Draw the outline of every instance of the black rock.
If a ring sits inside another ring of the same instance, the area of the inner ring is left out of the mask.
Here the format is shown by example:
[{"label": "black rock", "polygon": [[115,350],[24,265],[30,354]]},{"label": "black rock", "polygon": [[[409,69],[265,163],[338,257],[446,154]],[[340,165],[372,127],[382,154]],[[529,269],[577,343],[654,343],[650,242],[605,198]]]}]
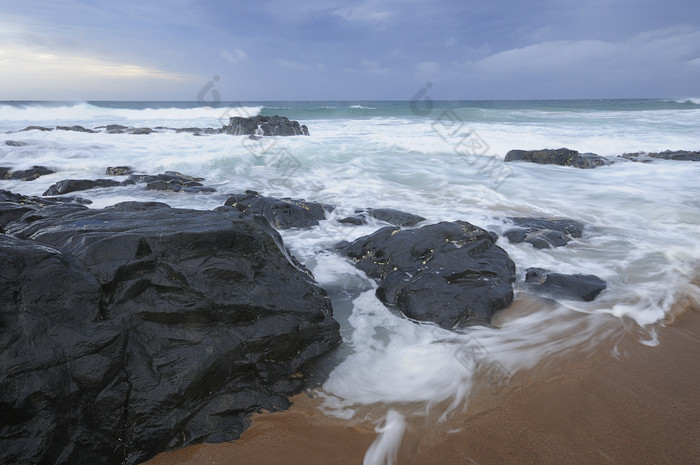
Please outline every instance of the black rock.
[{"label": "black rock", "polygon": [[111,124],[106,126],[105,127],[106,131],[111,134],[118,134],[127,132],[130,129],[126,126],[115,124]]},{"label": "black rock", "polygon": [[507,218],[516,226],[505,231],[504,236],[508,238],[510,242],[515,243],[527,242],[539,249],[564,246],[573,238],[581,238],[583,234],[584,226],[583,224],[574,220],[566,219],[551,219],[524,217],[511,217]]},{"label": "black rock", "polygon": [[5,179],[9,179],[27,181],[32,181],[43,175],[51,174],[55,172],[54,171],[43,166],[33,166],[32,168],[25,170],[21,170],[10,172],[10,168],[0,167],[0,178]]},{"label": "black rock", "polygon": [[127,180],[138,183],[151,183],[155,181],[176,181],[184,185],[185,183],[194,182],[198,183],[205,178],[189,176],[175,171],[165,171],[164,173],[156,175],[131,175]]},{"label": "black rock", "polygon": [[108,167],[105,172],[106,175],[118,176],[129,175],[133,173],[133,169],[131,167],[127,166],[118,166],[114,167]]},{"label": "black rock", "polygon": [[56,205],[70,203],[82,205],[91,203],[90,201],[79,197],[35,197],[25,196],[4,190],[0,190],[0,226],[4,227],[22,217],[27,213],[40,209],[46,206]]},{"label": "black rock", "polygon": [[368,224],[364,216],[349,216],[351,217],[346,217],[338,220],[339,223],[344,224],[356,225],[356,226]]},{"label": "black rock", "polygon": [[13,147],[20,147],[29,145],[29,143],[21,141],[9,140],[5,140],[5,145]]},{"label": "black rock", "polygon": [[229,123],[222,128],[222,132],[233,135],[280,136],[309,135],[308,128],[297,121],[290,120],[286,117],[274,116],[256,116],[248,118],[238,117],[231,117]]},{"label": "black rock", "polygon": [[[397,226],[413,226],[420,222],[426,220],[423,217],[393,209],[387,208],[380,208],[376,209],[370,208],[365,210],[373,217],[379,220],[384,221]],[[360,211],[356,211],[358,214]]]},{"label": "black rock", "polygon": [[42,195],[47,196],[60,195],[72,192],[99,188],[112,187],[124,185],[123,183],[112,179],[80,180],[69,179],[60,181],[50,186]]},{"label": "black rock", "polygon": [[160,452],[196,443],[229,441],[237,438],[248,425],[251,412],[289,407],[288,396],[303,387],[305,364],[336,346],[341,339],[328,297],[306,269],[290,256],[277,232],[261,217],[244,217],[234,210],[204,211],[173,209],[164,204],[127,202],[100,211],[53,206],[42,208],[10,225],[15,238],[0,236],[0,294],[3,304],[1,320],[0,383],[0,462],[18,464],[51,463],[137,464]]},{"label": "black rock", "polygon": [[79,125],[75,125],[71,126],[57,126],[56,129],[59,130],[72,131],[90,133],[96,133],[99,131],[92,130]]},{"label": "black rock", "polygon": [[320,220],[324,220],[326,211],[332,211],[333,207],[319,203],[285,198],[265,197],[254,191],[247,191],[241,194],[234,194],[226,200],[225,205],[232,207],[248,215],[263,215],[273,227],[280,229],[299,228],[305,228],[318,225]]},{"label": "black rock", "polygon": [[529,288],[535,292],[546,295],[553,298],[557,298],[573,300],[592,301],[604,290],[607,288],[606,282],[594,275],[573,274],[569,275],[557,273],[552,273],[548,270],[537,268],[530,268],[526,270],[526,283],[530,284]]},{"label": "black rock", "polygon": [[529,151],[523,150],[512,150],[507,153],[505,159],[506,162],[517,161],[526,161],[539,164],[553,164],[563,166],[571,166],[579,168],[594,168],[611,164],[610,160],[592,153],[583,153],[565,148],[553,149],[533,150]]},{"label": "black rock", "polygon": [[129,128],[128,132],[131,134],[142,135],[150,134],[156,131],[150,128],[145,127],[143,128]]},{"label": "black rock", "polygon": [[417,320],[434,322],[445,328],[477,324],[489,324],[492,314],[511,303],[513,298],[512,283],[515,279],[515,265],[504,250],[495,245],[493,236],[486,231],[465,221],[441,223],[408,230],[388,227],[349,243],[345,242],[337,245],[339,251],[354,261],[356,266],[378,281],[377,297],[386,304],[395,306],[407,316]]},{"label": "black rock", "polygon": [[40,126],[30,125],[19,131],[20,132],[34,130],[38,130],[43,132],[46,131],[52,131],[52,129],[50,128]]}]

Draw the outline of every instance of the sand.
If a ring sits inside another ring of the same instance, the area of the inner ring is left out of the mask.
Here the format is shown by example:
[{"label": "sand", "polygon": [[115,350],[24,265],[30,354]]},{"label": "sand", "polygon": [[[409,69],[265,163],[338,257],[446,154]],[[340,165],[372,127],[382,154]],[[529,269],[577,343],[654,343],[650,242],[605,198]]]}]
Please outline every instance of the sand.
[{"label": "sand", "polygon": [[[573,354],[516,375],[506,391],[498,394],[476,393],[467,411],[453,416],[448,422],[439,425],[434,418],[421,417],[410,421],[399,454],[397,464],[431,465],[440,464],[700,464],[700,311],[691,307],[658,327],[659,345],[655,347],[642,346],[635,331],[628,331],[591,354]],[[146,464],[153,465],[217,464],[222,465],[271,464],[361,464],[365,452],[375,438],[374,424],[356,423],[326,417],[316,408],[321,402],[303,393],[293,398],[294,404],[288,411],[255,415],[251,426],[239,440],[230,443],[195,446],[159,455]],[[610,353],[615,343],[619,352],[616,358]]]}]

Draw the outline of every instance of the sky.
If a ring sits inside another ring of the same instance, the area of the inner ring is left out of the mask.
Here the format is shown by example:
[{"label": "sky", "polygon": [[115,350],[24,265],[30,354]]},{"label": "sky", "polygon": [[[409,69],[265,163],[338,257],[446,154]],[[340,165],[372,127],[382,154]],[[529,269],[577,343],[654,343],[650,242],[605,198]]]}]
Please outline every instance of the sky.
[{"label": "sky", "polygon": [[200,1],[178,0],[51,0],[0,0],[0,100],[171,100],[194,101],[345,100],[409,100],[429,83],[433,99],[586,99],[609,98],[700,98],[700,3],[696,0],[532,0],[528,1],[416,0],[312,0]]}]

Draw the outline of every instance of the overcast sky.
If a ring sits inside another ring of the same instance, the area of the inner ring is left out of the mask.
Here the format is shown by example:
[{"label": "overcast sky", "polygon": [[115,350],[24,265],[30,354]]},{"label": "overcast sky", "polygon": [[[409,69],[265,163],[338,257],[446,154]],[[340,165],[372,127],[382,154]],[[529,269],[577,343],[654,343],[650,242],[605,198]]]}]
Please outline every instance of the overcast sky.
[{"label": "overcast sky", "polygon": [[443,1],[392,0],[324,1],[302,0],[193,1],[185,0],[115,0],[65,1],[0,0],[0,99],[89,100],[194,100],[210,81],[223,100],[336,100],[409,99],[429,81],[433,99],[492,99],[700,97],[700,1],[617,0]]}]

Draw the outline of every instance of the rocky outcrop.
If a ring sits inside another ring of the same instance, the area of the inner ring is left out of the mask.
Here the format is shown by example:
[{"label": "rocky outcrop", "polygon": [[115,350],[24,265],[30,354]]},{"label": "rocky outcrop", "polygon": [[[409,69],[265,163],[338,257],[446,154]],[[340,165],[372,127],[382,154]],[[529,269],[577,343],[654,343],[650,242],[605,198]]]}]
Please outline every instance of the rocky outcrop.
[{"label": "rocky outcrop", "polygon": [[28,181],[32,181],[41,176],[54,173],[54,171],[43,166],[36,166],[36,165],[31,168],[26,170],[20,170],[12,171],[12,169],[7,167],[0,167],[0,179],[6,179]]},{"label": "rocky outcrop", "polygon": [[[88,190],[90,189],[132,185],[138,183],[146,183],[146,190],[199,193],[211,193],[217,191],[212,187],[205,186],[200,182],[205,178],[194,177],[173,171],[166,171],[165,173],[154,175],[130,175],[125,181],[119,181],[112,179],[80,180],[63,180],[50,186],[42,195],[61,195],[72,192]],[[123,167],[108,167],[106,171],[107,175],[126,175],[132,168]]]},{"label": "rocky outcrop", "polygon": [[593,153],[580,153],[577,151],[564,148],[558,149],[528,150],[512,150],[507,153],[505,158],[505,162],[524,161],[540,164],[553,164],[563,166],[569,166],[587,169],[611,164],[610,160]]},{"label": "rocky outcrop", "polygon": [[222,129],[223,133],[234,135],[267,136],[278,136],[309,135],[308,128],[296,121],[289,120],[287,117],[273,116],[256,116],[247,118],[241,117],[231,117],[228,125],[225,125]]},{"label": "rocky outcrop", "polygon": [[682,150],[672,151],[668,150],[661,152],[653,152],[649,153],[645,152],[627,153],[620,156],[622,158],[630,161],[643,162],[648,163],[657,159],[684,161],[700,161],[700,151],[688,151]]},{"label": "rocky outcrop", "polygon": [[88,129],[80,125],[74,125],[72,126],[56,126],[56,130],[71,131],[89,133],[95,133],[99,131]]},{"label": "rocky outcrop", "polygon": [[574,220],[566,219],[550,219],[527,217],[511,217],[507,219],[515,226],[506,228],[503,234],[510,242],[515,243],[526,242],[531,244],[536,248],[540,249],[565,246],[572,238],[581,238],[583,234],[584,226],[583,224]]},{"label": "rocky outcrop", "polygon": [[55,197],[35,197],[25,196],[4,190],[0,190],[0,227],[3,227],[17,220],[29,212],[35,211],[47,206],[71,203],[79,205],[90,204],[90,201],[77,196]]},{"label": "rocky outcrop", "polygon": [[370,235],[358,239],[351,243],[343,242],[337,245],[338,250],[352,260],[357,267],[378,281],[377,297],[386,304],[397,307],[405,316],[422,321],[431,321],[445,328],[477,324],[489,324],[492,314],[511,303],[513,298],[512,284],[515,279],[515,265],[504,250],[494,244],[494,234],[464,221],[453,222],[444,222],[415,229],[403,230],[393,227],[386,227]]},{"label": "rocky outcrop", "polygon": [[75,204],[43,207],[7,225],[7,232],[15,237],[0,235],[0,327],[0,412],[0,462],[17,464],[140,463],[162,451],[197,443],[227,441],[237,438],[247,426],[249,413],[288,407],[288,396],[303,387],[305,364],[336,346],[341,340],[329,300],[308,271],[286,251],[279,235],[262,217],[245,217],[231,209],[208,211],[173,209],[164,204],[129,202],[101,210],[90,210]]},{"label": "rocky outcrop", "polygon": [[248,190],[241,194],[234,194],[226,200],[225,206],[232,207],[247,215],[263,215],[270,223],[274,227],[278,229],[301,228],[306,228],[318,225],[321,220],[325,219],[325,213],[334,210],[331,206],[315,202],[285,198],[265,197],[254,191]]},{"label": "rocky outcrop", "polygon": [[551,272],[541,268],[530,268],[526,270],[526,281],[528,288],[532,291],[552,298],[573,300],[590,301],[594,300],[601,292],[607,288],[606,282],[594,275],[575,274],[569,275]]}]

